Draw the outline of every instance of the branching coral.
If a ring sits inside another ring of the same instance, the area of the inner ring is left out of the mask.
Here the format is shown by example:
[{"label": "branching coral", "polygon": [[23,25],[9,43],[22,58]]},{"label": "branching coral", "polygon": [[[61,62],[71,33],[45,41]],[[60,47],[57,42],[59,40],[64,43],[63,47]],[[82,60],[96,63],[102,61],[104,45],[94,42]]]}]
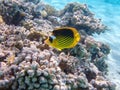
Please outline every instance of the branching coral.
[{"label": "branching coral", "polygon": [[[52,6],[39,2],[39,0],[31,1],[33,0],[20,0],[16,1],[12,0],[4,1],[5,0],[0,0],[0,57],[0,90],[57,90],[101,90],[106,89],[111,90],[115,90],[115,85],[104,77],[103,71],[106,71],[107,66],[104,59],[109,54],[110,50],[108,46],[102,43],[96,41],[88,34],[92,35],[94,33],[99,33],[105,30],[105,26],[99,22],[101,21],[94,18],[93,14],[89,10],[86,5],[75,3],[71,3],[66,6],[63,10],[57,12]],[[42,33],[48,36],[53,29],[59,26],[69,26],[77,28],[81,34],[81,40],[77,46],[69,50],[59,52],[52,48],[44,44],[44,38],[42,35]]]},{"label": "branching coral", "polygon": [[92,33],[97,33],[99,34],[105,30],[106,26],[104,26],[103,23],[102,25],[100,21],[102,20],[99,19],[95,19],[94,16],[89,10],[87,6],[88,5],[85,5],[77,3],[71,3],[67,5],[66,6],[62,11],[61,9],[60,18],[61,16],[60,24],[64,26],[71,26],[75,27],[79,30],[83,30],[89,35],[94,34]]}]

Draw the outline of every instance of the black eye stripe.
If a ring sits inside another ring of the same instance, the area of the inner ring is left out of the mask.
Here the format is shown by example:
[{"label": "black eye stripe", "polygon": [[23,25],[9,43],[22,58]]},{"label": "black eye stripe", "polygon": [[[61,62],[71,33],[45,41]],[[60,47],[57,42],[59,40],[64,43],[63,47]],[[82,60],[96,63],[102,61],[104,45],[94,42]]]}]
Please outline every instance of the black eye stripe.
[{"label": "black eye stripe", "polygon": [[53,38],[51,37],[49,37],[49,41],[52,43],[53,42]]}]

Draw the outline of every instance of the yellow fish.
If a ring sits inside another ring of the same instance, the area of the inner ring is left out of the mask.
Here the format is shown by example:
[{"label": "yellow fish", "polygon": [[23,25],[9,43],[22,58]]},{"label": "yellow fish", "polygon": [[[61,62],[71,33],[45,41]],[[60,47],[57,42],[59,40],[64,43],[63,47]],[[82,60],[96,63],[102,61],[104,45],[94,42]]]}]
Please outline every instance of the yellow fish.
[{"label": "yellow fish", "polygon": [[63,27],[59,28],[55,28],[57,29],[53,30],[52,35],[48,37],[45,41],[45,43],[61,51],[62,50],[68,48],[73,48],[75,45],[76,47],[76,45],[80,40],[80,35],[78,31],[74,28],[70,27]]}]

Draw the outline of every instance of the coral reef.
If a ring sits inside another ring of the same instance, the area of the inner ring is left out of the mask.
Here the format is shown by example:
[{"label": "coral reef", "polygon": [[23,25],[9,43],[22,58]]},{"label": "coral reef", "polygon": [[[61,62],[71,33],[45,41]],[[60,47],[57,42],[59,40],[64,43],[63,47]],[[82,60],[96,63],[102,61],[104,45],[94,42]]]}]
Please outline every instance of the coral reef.
[{"label": "coral reef", "polygon": [[[94,33],[100,33],[105,30],[105,26],[99,22],[101,21],[94,18],[93,14],[89,10],[86,5],[84,5],[77,3],[71,3],[67,5],[63,10],[59,11],[55,10],[53,7],[38,0],[0,0],[0,90],[115,90],[115,84],[105,78],[104,75],[107,71],[107,64],[105,63],[105,59],[109,53],[111,49],[107,45],[100,42],[94,40],[94,39],[91,35]],[[69,26],[77,28],[81,34],[81,40],[77,46],[71,49],[64,50],[60,52],[51,47],[47,46],[44,42],[45,37],[43,35],[48,36],[52,30],[56,27],[60,27],[61,26]]]},{"label": "coral reef", "polygon": [[105,73],[107,73],[107,65],[105,61],[105,60],[107,56],[110,52],[110,50],[109,46],[106,45],[100,42],[94,40],[93,37],[89,36],[88,36],[84,38],[81,38],[84,40],[75,47],[71,50],[71,55],[75,56],[76,57],[85,61],[86,62],[91,62],[95,64],[99,70]]},{"label": "coral reef", "polygon": [[[72,56],[69,56],[62,52],[58,57],[53,51],[52,51],[44,49],[43,51],[42,51],[36,47],[35,47],[32,43],[30,47],[24,47],[21,52],[22,53],[19,53],[12,64],[8,66],[3,62],[1,62],[1,68],[3,75],[1,73],[1,77],[7,78],[3,80],[2,80],[0,84],[3,89],[3,87],[5,88],[10,87],[13,90],[30,90],[34,89],[41,90],[43,89],[48,90],[75,90],[82,89],[91,90],[97,88],[97,89],[102,88],[114,88],[110,86],[114,86],[113,84],[109,85],[110,82],[104,79],[104,78],[101,74],[101,72],[97,69],[95,65],[91,63],[85,65],[83,64],[84,62]],[[100,82],[105,82],[102,84],[106,83],[106,87],[102,87]],[[98,81],[98,77],[100,77],[103,79],[99,79],[100,81],[99,83]],[[3,64],[5,64],[4,66],[3,68]],[[6,83],[8,86],[6,87]],[[9,76],[5,75],[8,74]],[[4,85],[3,83],[4,81]]]},{"label": "coral reef", "polygon": [[100,19],[96,19],[94,18],[94,14],[91,13],[88,8],[87,5],[85,5],[77,3],[71,3],[67,5],[66,6],[62,11],[61,9],[60,18],[61,16],[60,24],[64,26],[72,26],[76,28],[81,31],[82,29],[86,34],[90,35],[94,33],[98,33],[98,34],[104,31],[106,27],[106,26],[100,23],[101,21]]},{"label": "coral reef", "polygon": [[[29,0],[20,0],[16,1],[8,0],[9,1],[0,0],[0,4],[1,2],[0,6],[1,10],[0,8],[0,15],[2,15],[4,20],[7,24],[12,24],[16,25],[20,24],[20,22],[28,19],[33,20],[35,18],[39,18],[44,19],[42,18],[47,18],[48,16],[57,15],[57,11],[51,6],[47,4],[45,4],[41,2],[39,1],[41,0],[33,0],[35,1]],[[38,4],[35,4],[36,3]]]}]

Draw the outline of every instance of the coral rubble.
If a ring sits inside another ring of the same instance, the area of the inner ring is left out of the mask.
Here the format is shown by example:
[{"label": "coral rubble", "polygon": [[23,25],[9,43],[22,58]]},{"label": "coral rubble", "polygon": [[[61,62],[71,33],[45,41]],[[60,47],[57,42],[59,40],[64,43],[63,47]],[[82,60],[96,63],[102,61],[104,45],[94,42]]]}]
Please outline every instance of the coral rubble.
[{"label": "coral rubble", "polygon": [[[57,11],[53,7],[38,0],[0,0],[0,90],[115,90],[115,84],[104,77],[105,73],[107,73],[107,64],[105,63],[105,59],[109,53],[111,49],[107,45],[97,41],[95,41],[91,35],[94,33],[100,33],[104,31],[106,27],[101,23],[99,19],[95,19],[93,14],[89,10],[86,5],[84,5],[77,3],[71,3],[67,5],[63,10]],[[64,50],[60,52],[51,47],[47,46],[44,42],[45,37],[43,37],[44,35],[48,36],[53,29],[62,26],[69,26],[77,28],[81,34],[81,40],[77,46],[71,49]]]}]

